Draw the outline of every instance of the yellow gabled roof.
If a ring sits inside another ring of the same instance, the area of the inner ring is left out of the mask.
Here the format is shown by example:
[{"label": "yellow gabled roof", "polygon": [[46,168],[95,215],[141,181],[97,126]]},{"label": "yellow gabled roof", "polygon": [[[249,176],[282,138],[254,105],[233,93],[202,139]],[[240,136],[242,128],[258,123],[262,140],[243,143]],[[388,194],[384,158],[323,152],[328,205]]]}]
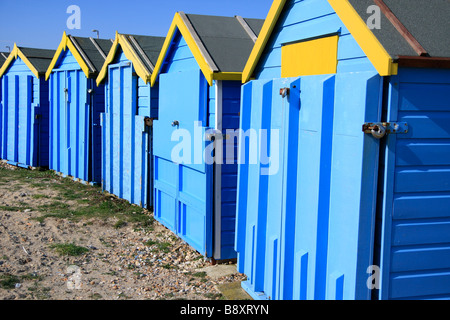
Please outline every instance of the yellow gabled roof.
[{"label": "yellow gabled roof", "polygon": [[152,73],[145,65],[135,51],[130,43],[127,39],[125,35],[116,32],[116,37],[103,66],[96,80],[98,86],[106,77],[108,72],[108,67],[113,61],[117,52],[118,47],[120,46],[126,57],[129,60],[133,63],[133,66],[138,76],[146,83],[150,83]]},{"label": "yellow gabled roof", "polygon": [[[373,33],[355,10],[348,0],[328,0],[329,3],[365,53],[378,72],[382,76],[387,76],[397,74],[398,66],[389,54],[378,40]],[[248,82],[251,78],[275,27],[287,1],[285,0],[274,0],[263,27],[243,72],[242,79],[243,83]]]},{"label": "yellow gabled roof", "polygon": [[233,80],[240,81],[242,78],[242,72],[218,72],[211,67],[207,60],[212,60],[210,56],[206,57],[209,53],[199,47],[201,44],[196,40],[194,35],[190,32],[189,28],[184,21],[182,17],[182,13],[177,12],[173,20],[163,46],[151,78],[151,86],[154,86],[161,70],[165,59],[169,51],[170,45],[175,35],[177,30],[181,33],[206,79],[211,86],[214,79],[215,80]]},{"label": "yellow gabled roof", "polygon": [[36,77],[37,78],[39,78],[39,73],[38,71],[24,54],[16,44],[14,44],[14,48],[13,49],[6,60],[3,65],[0,69],[0,78],[1,78],[9,67],[13,60],[17,59],[19,57],[21,58],[31,71]]},{"label": "yellow gabled roof", "polygon": [[86,62],[82,57],[80,53],[76,48],[64,30],[63,34],[62,39],[51,62],[49,67],[46,73],[46,80],[48,80],[56,64],[62,53],[68,49],[73,55],[88,79],[90,75],[90,69]]}]

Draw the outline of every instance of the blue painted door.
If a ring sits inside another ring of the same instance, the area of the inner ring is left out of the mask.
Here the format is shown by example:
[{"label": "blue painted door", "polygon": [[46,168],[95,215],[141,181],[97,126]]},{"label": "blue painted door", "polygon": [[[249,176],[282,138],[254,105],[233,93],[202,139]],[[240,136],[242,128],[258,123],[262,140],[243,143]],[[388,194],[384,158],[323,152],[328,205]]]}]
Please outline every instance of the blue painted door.
[{"label": "blue painted door", "polygon": [[386,120],[392,122],[407,122],[409,129],[407,134],[390,135],[385,139],[386,151],[382,159],[385,170],[383,177],[384,185],[380,188],[379,235],[377,245],[383,249],[375,264],[381,268],[381,276],[377,298],[383,299],[439,299],[448,300],[450,296],[450,109],[450,70],[399,69],[399,75],[391,78],[388,85],[389,95]]},{"label": "blue painted door", "polygon": [[51,77],[50,88],[51,101],[50,108],[50,168],[62,174],[84,182],[93,183],[100,183],[101,175],[101,150],[100,139],[101,135],[100,126],[100,113],[104,111],[104,102],[98,100],[95,90],[103,90],[99,88],[95,88],[93,79],[87,79],[81,69],[70,70],[54,69]]},{"label": "blue painted door", "polygon": [[[373,72],[343,74],[314,76],[289,79],[257,80],[244,86],[241,114],[241,126],[242,130],[268,130],[267,150],[258,150],[260,160],[255,164],[249,164],[252,149],[241,139],[238,187],[236,250],[238,254],[238,270],[249,277],[242,285],[255,299],[366,299],[371,297],[366,284],[368,266],[372,264],[374,236],[375,204],[378,170],[379,141],[362,133],[362,123],[379,121],[381,116],[381,78]],[[271,161],[262,161],[267,151]]]},{"label": "blue painted door", "polygon": [[160,103],[158,120],[154,122],[153,140],[154,146],[154,208],[155,218],[183,239],[195,249],[206,256],[212,256],[212,195],[213,191],[212,176],[212,165],[205,162],[203,152],[208,145],[204,138],[207,129],[206,125],[207,113],[207,98],[208,86],[206,80],[200,70],[194,70],[170,74],[161,74],[160,79]]},{"label": "blue painted door", "polygon": [[38,121],[35,117],[35,110],[39,105],[38,101],[34,101],[34,96],[33,87],[34,77],[22,74],[13,74],[4,76],[2,81],[3,83],[2,112],[3,132],[2,136],[3,144],[2,158],[13,164],[26,167],[31,166],[38,166],[37,160],[38,142],[37,137]]},{"label": "blue painted door", "polygon": [[151,204],[147,203],[148,196],[149,166],[151,158],[151,145],[149,141],[151,134],[151,128],[145,126],[145,116],[138,115],[137,104],[137,93],[138,89],[137,78],[133,73],[133,66],[128,62],[113,65],[109,66],[109,75],[106,96],[106,111],[103,115],[103,170],[102,181],[103,189],[119,197],[139,206],[146,207]]}]

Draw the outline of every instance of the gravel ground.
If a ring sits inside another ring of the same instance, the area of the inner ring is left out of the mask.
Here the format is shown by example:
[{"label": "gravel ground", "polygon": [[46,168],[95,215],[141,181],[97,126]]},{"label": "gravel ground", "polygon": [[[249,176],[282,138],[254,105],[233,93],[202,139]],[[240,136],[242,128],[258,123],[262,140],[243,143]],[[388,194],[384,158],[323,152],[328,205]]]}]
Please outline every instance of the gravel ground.
[{"label": "gravel ground", "polygon": [[[212,264],[152,218],[151,213],[131,205],[125,205],[119,200],[101,192],[98,187],[87,186],[47,173],[40,173],[14,167],[0,163],[0,299],[39,300],[126,300],[169,300],[173,299],[206,300],[225,299],[216,286],[243,280],[245,276],[236,272],[219,278],[211,278],[204,270]],[[120,202],[120,210],[126,211],[126,215],[116,210],[114,214],[99,216],[86,210],[97,205],[108,205]],[[75,209],[85,210],[78,217]]]}]

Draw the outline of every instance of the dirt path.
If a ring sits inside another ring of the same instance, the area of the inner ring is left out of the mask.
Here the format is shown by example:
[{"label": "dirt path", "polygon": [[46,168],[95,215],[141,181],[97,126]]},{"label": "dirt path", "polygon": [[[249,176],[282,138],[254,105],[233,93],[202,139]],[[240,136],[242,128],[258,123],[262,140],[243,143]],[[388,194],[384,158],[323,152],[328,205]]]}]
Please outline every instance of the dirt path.
[{"label": "dirt path", "polygon": [[213,279],[204,270],[211,269],[211,264],[195,251],[157,222],[145,210],[104,194],[99,187],[88,186],[62,178],[50,172],[25,170],[0,163],[0,299],[48,299],[52,300],[99,299],[113,300],[118,299],[178,299],[201,300],[225,299],[216,286],[243,280],[244,276],[236,272]]}]

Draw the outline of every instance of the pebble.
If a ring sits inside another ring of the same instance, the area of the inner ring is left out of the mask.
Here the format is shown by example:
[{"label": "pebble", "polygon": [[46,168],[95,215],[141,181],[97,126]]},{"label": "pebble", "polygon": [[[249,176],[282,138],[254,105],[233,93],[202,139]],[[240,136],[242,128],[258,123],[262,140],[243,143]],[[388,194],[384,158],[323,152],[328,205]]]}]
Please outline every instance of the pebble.
[{"label": "pebble", "polygon": [[[77,299],[92,299],[92,295],[98,295],[99,299],[211,299],[211,294],[219,294],[215,284],[242,280],[245,276],[238,274],[212,281],[208,276],[202,277],[195,275],[198,270],[211,264],[198,253],[171,232],[156,222],[152,231],[136,231],[131,223],[119,230],[115,230],[111,221],[99,220],[75,222],[48,218],[43,222],[33,223],[25,230],[18,223],[28,217],[30,223],[35,217],[40,216],[38,212],[29,209],[12,214],[0,211],[0,222],[4,233],[0,238],[0,247],[5,258],[0,257],[0,274],[7,273],[17,275],[21,282],[17,290],[17,294],[13,296],[11,291],[0,289],[0,300],[9,298],[30,299],[36,298],[36,291],[26,290],[33,287],[41,293],[45,287],[45,297],[51,300]],[[74,243],[90,250],[82,256],[76,257],[59,256],[50,246],[55,243]],[[76,273],[67,271],[71,264],[80,267],[81,289],[69,290],[67,285],[69,280],[75,278]],[[32,201],[28,195],[35,192],[26,190],[20,193],[25,205],[29,205],[28,201]],[[169,252],[158,251],[157,243],[169,243]],[[12,198],[5,205],[15,205]],[[145,245],[150,240],[156,245]],[[29,255],[25,253],[22,246],[24,246]],[[0,185],[0,195],[3,190]],[[44,205],[45,199],[40,199]]]}]

